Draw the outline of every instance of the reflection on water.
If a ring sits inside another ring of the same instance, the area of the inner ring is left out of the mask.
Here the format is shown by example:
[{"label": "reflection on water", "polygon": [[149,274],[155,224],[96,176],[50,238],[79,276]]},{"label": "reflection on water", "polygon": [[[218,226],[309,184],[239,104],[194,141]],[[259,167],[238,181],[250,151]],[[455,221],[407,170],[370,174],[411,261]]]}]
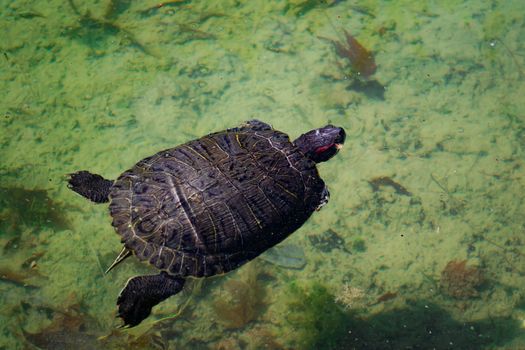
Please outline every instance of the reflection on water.
[{"label": "reflection on water", "polygon": [[[0,7],[1,44],[0,189],[0,348],[10,349],[129,349],[400,349],[404,348],[469,349],[520,349],[525,347],[524,199],[524,67],[524,2],[510,1],[496,3],[448,1],[437,4],[372,1],[209,2],[104,0],[95,4],[73,0],[29,1],[3,1]],[[112,179],[144,157],[202,135],[230,127],[250,119],[262,119],[293,137],[331,122],[348,130],[345,147],[335,159],[318,167],[331,192],[330,202],[279,248],[227,275],[188,283],[184,292],[160,304],[142,325],[128,330],[117,329],[115,300],[129,277],[154,272],[151,268],[129,258],[106,276],[104,272],[122,247],[111,226],[106,205],[92,205],[66,188],[66,174],[85,168]]]}]

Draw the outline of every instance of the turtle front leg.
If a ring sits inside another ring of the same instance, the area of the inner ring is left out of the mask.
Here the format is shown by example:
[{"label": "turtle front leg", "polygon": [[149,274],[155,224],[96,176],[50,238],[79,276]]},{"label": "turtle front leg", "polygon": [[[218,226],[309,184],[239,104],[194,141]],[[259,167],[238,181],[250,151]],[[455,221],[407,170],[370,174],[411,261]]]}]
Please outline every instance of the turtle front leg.
[{"label": "turtle front leg", "polygon": [[322,207],[328,203],[330,196],[329,190],[328,190],[327,186],[325,186],[322,193],[320,202],[316,208],[316,211],[319,211]]},{"label": "turtle front leg", "polygon": [[151,311],[152,307],[171,296],[176,294],[182,290],[185,282],[183,278],[171,276],[164,271],[157,275],[151,275],[139,276],[129,279],[124,288],[121,292],[117,300],[118,312],[118,316],[122,318],[124,322],[124,326],[128,326],[132,327],[137,325],[143,320],[148,317]]}]

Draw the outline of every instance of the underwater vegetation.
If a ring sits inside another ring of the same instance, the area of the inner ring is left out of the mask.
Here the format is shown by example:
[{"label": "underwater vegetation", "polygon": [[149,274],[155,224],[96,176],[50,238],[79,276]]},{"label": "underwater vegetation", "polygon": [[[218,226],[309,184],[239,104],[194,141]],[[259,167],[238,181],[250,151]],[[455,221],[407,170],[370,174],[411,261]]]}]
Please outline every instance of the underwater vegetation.
[{"label": "underwater vegetation", "polygon": [[213,308],[217,316],[219,322],[227,329],[237,329],[242,328],[258,317],[262,310],[266,305],[266,292],[264,286],[260,280],[261,273],[256,271],[253,263],[247,266],[243,272],[242,278],[238,279],[229,279],[225,281],[222,286],[221,291],[213,303]]},{"label": "underwater vegetation", "polygon": [[[406,305],[368,317],[347,311],[334,303],[334,296],[320,283],[313,283],[303,287],[291,283],[288,293],[288,303],[289,313],[286,320],[296,336],[294,344],[288,347],[295,349],[370,349],[374,350],[385,349],[481,349],[485,346],[503,345],[519,335],[521,331],[521,321],[505,317],[499,318],[491,317],[473,322],[457,321],[445,310],[427,300],[415,300],[407,299]],[[365,297],[362,290],[351,288],[348,284],[346,291],[351,302],[350,306],[359,305]],[[396,293],[388,292],[378,298],[378,302],[396,297]]]},{"label": "underwater vegetation", "polygon": [[344,283],[342,287],[338,294],[336,295],[334,299],[337,303],[341,304],[344,308],[349,310],[358,307],[363,306],[363,300],[365,300],[366,295],[364,290],[360,288],[352,286],[348,283]]},{"label": "underwater vegetation", "polygon": [[167,337],[163,324],[156,324],[149,328],[140,330],[128,331],[117,329],[110,330],[100,325],[94,317],[86,313],[85,307],[77,298],[75,294],[71,294],[61,308],[53,306],[33,304],[29,301],[21,303],[20,307],[25,314],[38,315],[39,322],[46,325],[36,330],[28,331],[22,328],[19,335],[30,349],[36,348],[40,349],[59,350],[125,349],[163,350],[169,348]]},{"label": "underwater vegetation", "polygon": [[508,237],[504,243],[500,244],[480,234],[476,234],[472,237],[478,241],[485,241],[491,245],[497,248],[501,252],[502,260],[509,266],[506,268],[508,272],[509,271],[517,273],[522,276],[525,276],[525,269],[521,266],[523,266],[523,259],[525,258],[525,254],[521,252],[525,244],[520,236]]},{"label": "underwater vegetation", "polygon": [[227,337],[223,337],[217,342],[208,345],[208,349],[219,350],[257,350],[264,349],[273,350],[288,349],[281,344],[278,337],[266,327],[257,325],[242,332],[239,337],[237,337],[231,334]]},{"label": "underwater vegetation", "polygon": [[484,37],[484,42],[489,44],[484,46],[487,56],[495,66],[498,66],[510,76],[514,76],[518,79],[523,79],[525,75],[523,67],[523,54],[520,53],[520,45],[516,45],[519,41],[513,43],[504,39],[508,34],[506,31],[510,23],[514,21],[519,15],[518,13],[506,14],[499,11],[491,11],[483,20],[482,26]]},{"label": "underwater vegetation", "polygon": [[361,238],[356,238],[352,243],[352,250],[359,253],[366,252],[367,249],[365,240]]},{"label": "underwater vegetation", "polygon": [[43,243],[45,239],[39,233],[45,228],[57,231],[69,228],[69,222],[62,213],[67,212],[61,206],[50,198],[46,190],[38,189],[27,189],[20,187],[0,187],[0,248],[2,265],[0,269],[0,287],[11,290],[16,288],[17,293],[29,293],[41,287],[47,277],[39,270],[41,258],[47,253]]},{"label": "underwater vegetation", "polygon": [[312,245],[317,249],[324,253],[328,253],[335,249],[340,249],[348,253],[350,253],[345,246],[345,240],[337,232],[332,229],[327,229],[324,233],[316,235],[309,235],[308,237]]},{"label": "underwater vegetation", "polygon": [[64,31],[66,35],[83,43],[89,47],[96,49],[103,49],[102,45],[111,38],[119,37],[130,46],[138,49],[144,53],[149,55],[154,56],[151,50],[139,41],[131,31],[118,24],[115,20],[122,13],[127,10],[131,3],[130,1],[118,0],[112,0],[108,2],[102,18],[95,17],[89,10],[82,12],[77,4],[72,0],[67,0],[73,12],[78,16],[77,24],[71,26]]},{"label": "underwater vegetation", "polygon": [[132,0],[110,0],[106,2],[106,6],[104,16],[104,18],[109,19],[115,18],[117,17],[124,12],[127,11],[132,4]]},{"label": "underwater vegetation", "polygon": [[334,295],[329,292],[326,287],[318,283],[313,283],[305,288],[292,283],[289,288],[288,294],[290,299],[287,306],[289,310],[289,313],[286,320],[295,331],[297,338],[296,340],[297,344],[292,348],[305,349],[336,349],[340,343],[346,336],[349,328],[350,315],[345,312],[341,307],[336,304]]},{"label": "underwater vegetation", "polygon": [[443,194],[441,201],[441,205],[442,209],[450,215],[455,216],[461,213],[465,208],[466,203],[463,200],[456,198],[455,194],[449,190],[447,185],[446,180],[439,180],[434,174],[430,174],[432,181],[442,190]]},{"label": "underwater vegetation", "polygon": [[382,224],[386,227],[390,225],[394,222],[398,223],[401,222],[405,225],[410,225],[423,227],[428,225],[427,214],[423,206],[422,200],[417,193],[413,193],[396,181],[389,177],[385,176],[380,176],[368,181],[370,185],[372,195],[369,199],[362,202],[357,208],[366,212],[367,217],[365,223],[378,223]]},{"label": "underwater vegetation", "polygon": [[468,266],[466,260],[458,261],[460,260],[451,260],[445,267],[441,273],[440,286],[443,292],[447,295],[457,299],[465,299],[475,297],[479,295],[478,289],[483,283],[485,279],[480,268],[473,266]]},{"label": "underwater vegetation", "polygon": [[24,315],[30,315],[37,318],[40,323],[44,325],[37,330],[28,331],[22,327],[20,336],[22,337],[25,343],[32,344],[31,349],[35,347],[42,349],[93,349],[100,345],[96,337],[96,333],[92,331],[96,324],[96,320],[83,312],[84,307],[77,299],[76,295],[72,293],[68,297],[63,306],[59,308],[50,305],[34,304],[31,300],[21,302],[20,308]]},{"label": "underwater vegetation", "polygon": [[85,320],[81,317],[75,314],[56,314],[50,325],[35,333],[23,332],[24,337],[28,342],[41,349],[91,349],[96,348],[100,345],[93,333],[82,331],[85,326]]},{"label": "underwater vegetation", "polygon": [[257,326],[249,330],[246,334],[249,341],[247,348],[255,350],[258,349],[274,349],[272,350],[286,349],[279,341],[275,334],[268,329],[261,326]]},{"label": "underwater vegetation", "polygon": [[293,2],[288,2],[286,6],[284,7],[283,12],[288,14],[288,12],[293,13],[296,17],[300,17],[304,16],[311,11],[318,8],[324,8],[332,6],[337,4],[338,0],[305,0],[294,4]]},{"label": "underwater vegetation", "polygon": [[[130,16],[150,17],[156,15],[162,9],[177,7],[181,8],[189,1],[176,0],[160,2],[153,6],[146,7],[140,10],[131,10],[133,2],[129,0],[106,0],[100,5],[99,14],[95,15],[88,7],[89,3],[72,0],[68,0],[69,6],[77,17],[76,21],[64,28],[63,35],[79,42],[92,49],[95,56],[99,56],[107,54],[111,47],[115,47],[115,41],[117,45],[117,50],[124,47],[130,47],[136,49],[145,54],[157,58],[161,56],[154,50],[152,42],[147,43],[136,34],[137,33],[130,21]],[[213,17],[223,17],[223,13],[201,13],[196,19],[185,23],[173,22],[174,35],[170,42],[178,44],[182,44],[194,40],[207,40],[216,38],[214,34],[199,30],[198,26]]]}]

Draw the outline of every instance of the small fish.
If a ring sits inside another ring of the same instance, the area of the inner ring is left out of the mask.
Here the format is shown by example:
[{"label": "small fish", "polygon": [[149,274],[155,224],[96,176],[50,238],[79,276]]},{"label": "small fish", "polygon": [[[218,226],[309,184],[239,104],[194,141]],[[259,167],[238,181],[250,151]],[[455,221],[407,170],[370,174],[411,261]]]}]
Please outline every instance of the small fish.
[{"label": "small fish", "polygon": [[26,272],[20,272],[8,269],[9,268],[0,268],[0,283],[9,283],[20,287],[29,288],[38,288],[38,286],[28,281],[31,277],[40,275],[37,272],[33,270]]},{"label": "small fish", "polygon": [[368,304],[368,306],[372,306],[395,299],[398,295],[398,293],[396,292],[387,292],[382,295],[378,297],[377,297],[376,301],[373,302]]},{"label": "small fish", "polygon": [[379,177],[373,178],[372,180],[368,181],[374,192],[375,192],[381,189],[379,188],[383,186],[388,186],[393,188],[397,194],[408,196],[412,196],[412,193],[408,191],[405,187],[391,179],[390,177],[386,176],[381,176]]},{"label": "small fish", "polygon": [[398,293],[396,292],[386,292],[386,293],[378,297],[376,302],[378,303],[388,301],[393,299],[397,297]]},{"label": "small fish", "polygon": [[140,12],[144,15],[150,15],[154,13],[157,10],[164,7],[181,5],[187,3],[187,1],[185,0],[170,0],[168,1],[162,2],[150,7],[149,7],[145,9]]},{"label": "small fish", "polygon": [[26,19],[41,18],[45,18],[47,17],[38,12],[34,11],[24,11],[26,12],[21,12],[17,14],[18,17]]},{"label": "small fish", "polygon": [[346,39],[346,45],[343,43],[335,41],[331,41],[336,49],[336,52],[340,57],[348,59],[353,70],[363,77],[368,78],[375,73],[377,67],[372,53],[362,45],[351,35],[348,32],[344,31]]}]

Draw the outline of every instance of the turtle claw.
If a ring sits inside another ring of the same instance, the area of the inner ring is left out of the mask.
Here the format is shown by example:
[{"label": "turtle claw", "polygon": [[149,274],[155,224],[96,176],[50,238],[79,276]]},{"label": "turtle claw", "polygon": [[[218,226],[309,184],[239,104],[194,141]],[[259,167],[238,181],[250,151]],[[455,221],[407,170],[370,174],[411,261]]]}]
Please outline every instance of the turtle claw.
[{"label": "turtle claw", "polygon": [[[122,325],[119,325],[115,328],[119,330],[122,329],[127,329],[132,327],[130,326],[125,324],[120,324]],[[118,315],[117,317],[119,317]]]}]

